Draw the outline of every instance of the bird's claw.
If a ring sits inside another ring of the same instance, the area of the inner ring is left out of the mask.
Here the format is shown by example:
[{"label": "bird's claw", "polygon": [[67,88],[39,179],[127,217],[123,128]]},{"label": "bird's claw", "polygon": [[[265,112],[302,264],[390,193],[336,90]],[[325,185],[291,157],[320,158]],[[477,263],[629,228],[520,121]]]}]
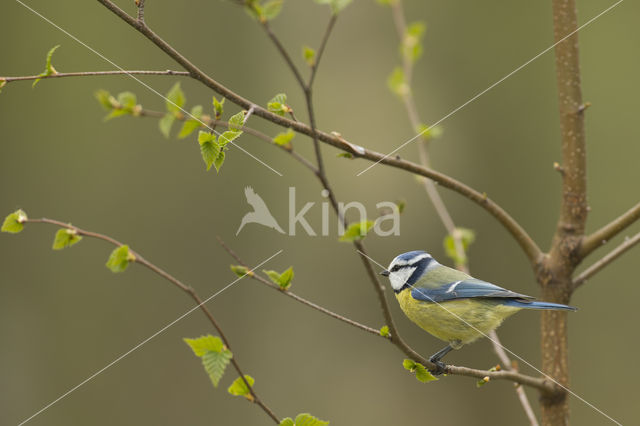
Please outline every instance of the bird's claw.
[{"label": "bird's claw", "polygon": [[436,368],[430,369],[429,370],[429,371],[432,375],[437,376],[444,374],[446,371],[447,365],[444,363],[440,361],[436,360],[430,360],[430,362],[434,364]]}]

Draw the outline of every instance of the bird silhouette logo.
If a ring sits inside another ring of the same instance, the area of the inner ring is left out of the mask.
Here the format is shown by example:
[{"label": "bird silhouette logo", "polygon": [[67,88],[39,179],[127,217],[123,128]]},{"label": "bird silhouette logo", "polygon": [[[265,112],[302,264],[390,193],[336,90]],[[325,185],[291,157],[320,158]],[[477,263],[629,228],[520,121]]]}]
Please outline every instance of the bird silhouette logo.
[{"label": "bird silhouette logo", "polygon": [[249,205],[253,207],[253,211],[245,214],[241,221],[241,223],[236,233],[237,236],[247,223],[257,223],[270,228],[274,229],[283,234],[285,233],[271,213],[263,199],[253,190],[253,188],[249,186],[245,188],[245,196]]}]

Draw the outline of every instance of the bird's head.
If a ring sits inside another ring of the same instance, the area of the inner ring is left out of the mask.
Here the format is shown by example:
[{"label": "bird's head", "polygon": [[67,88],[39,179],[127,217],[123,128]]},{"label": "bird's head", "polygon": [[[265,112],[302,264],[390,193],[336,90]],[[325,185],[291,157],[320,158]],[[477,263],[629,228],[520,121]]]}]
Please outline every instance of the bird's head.
[{"label": "bird's head", "polygon": [[389,278],[393,290],[397,293],[401,291],[406,287],[413,285],[428,268],[438,265],[431,255],[423,251],[412,251],[398,255],[392,260],[388,268],[380,273],[380,274]]}]

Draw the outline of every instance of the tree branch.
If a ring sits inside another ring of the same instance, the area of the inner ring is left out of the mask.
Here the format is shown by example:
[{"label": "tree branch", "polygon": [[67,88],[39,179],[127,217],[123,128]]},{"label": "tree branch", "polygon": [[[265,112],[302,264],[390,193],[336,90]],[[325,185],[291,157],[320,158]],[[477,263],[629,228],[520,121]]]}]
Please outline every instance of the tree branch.
[{"label": "tree branch", "polygon": [[[185,284],[162,269],[144,258],[137,252],[130,250],[135,258],[133,262],[140,264],[165,279],[190,296],[205,315],[217,332],[227,348],[231,351],[231,346],[227,338],[222,329],[202,300],[193,288]],[[26,219],[25,223],[43,223],[55,225],[61,228],[72,230],[78,235],[105,241],[115,246],[119,247],[124,244],[106,235],[85,230],[63,222],[51,219],[43,218],[38,219]],[[235,353],[230,361],[236,371],[242,379],[249,390],[254,402],[277,424],[281,422],[273,412],[258,396],[253,388],[247,381],[237,361]]]},{"label": "tree branch", "polygon": [[331,33],[337,19],[338,14],[332,14],[330,20],[327,26],[320,45],[316,54],[315,60],[311,68],[311,73],[306,87],[312,87],[317,73],[318,68],[326,46]]},{"label": "tree branch", "polygon": [[111,71],[99,71],[79,72],[59,73],[47,75],[18,76],[10,77],[0,77],[0,81],[5,81],[7,84],[15,81],[22,81],[42,79],[73,77],[98,76],[123,75],[156,75],[179,76],[190,76],[190,73],[183,71],[177,71],[167,70],[163,71],[145,70],[134,70],[128,71],[115,70]]},{"label": "tree branch", "polygon": [[640,219],[640,202],[626,212],[608,224],[583,239],[580,252],[580,256],[583,258],[587,256],[595,250],[607,242],[636,221]]},{"label": "tree branch", "polygon": [[[387,157],[386,155],[351,144],[337,134],[330,134],[317,130],[313,131],[311,127],[300,122],[294,121],[271,112],[257,105],[254,114],[283,127],[291,128],[298,132],[313,137],[314,132],[319,140],[357,157],[384,164],[432,179],[447,188],[459,193],[482,207],[497,219],[517,241],[523,249],[532,264],[537,264],[540,260],[542,253],[537,245],[523,228],[503,209],[489,198],[485,193],[481,193],[458,181],[444,174],[398,158]],[[244,109],[248,109],[254,104],[214,80],[203,72],[152,31],[146,24],[141,24],[109,0],[97,0],[115,14],[146,37],[167,54],[186,69],[192,77]]]},{"label": "tree branch", "polygon": [[638,233],[630,238],[626,238],[624,242],[610,252],[585,270],[577,277],[573,281],[573,289],[576,289],[594,275],[634,246],[640,242],[640,233]]}]

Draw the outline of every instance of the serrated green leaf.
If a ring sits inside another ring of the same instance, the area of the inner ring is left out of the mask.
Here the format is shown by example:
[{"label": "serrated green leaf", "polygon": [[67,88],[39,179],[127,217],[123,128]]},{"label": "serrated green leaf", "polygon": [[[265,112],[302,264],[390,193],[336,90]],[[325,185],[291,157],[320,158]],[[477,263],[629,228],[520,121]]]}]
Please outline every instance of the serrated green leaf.
[{"label": "serrated green leaf", "polygon": [[26,213],[21,209],[20,209],[8,215],[4,220],[1,228],[0,229],[1,232],[14,233],[18,233],[22,231],[24,227],[24,223],[28,220]]},{"label": "serrated green leaf", "polygon": [[[231,384],[228,389],[228,393],[235,396],[244,396],[251,400],[252,399],[249,388],[248,388],[245,383],[240,376]],[[248,375],[243,376],[249,384],[252,388],[256,380]]]},{"label": "serrated green leaf", "polygon": [[389,89],[398,96],[402,97],[410,92],[410,88],[406,81],[404,73],[401,67],[396,67],[389,76],[387,81]]},{"label": "serrated green leaf", "polygon": [[207,351],[202,357],[202,363],[214,386],[217,387],[221,378],[224,374],[226,368],[232,357],[230,350],[225,350],[221,352]]},{"label": "serrated green leaf", "polygon": [[264,273],[269,277],[271,281],[279,286],[283,290],[287,290],[291,286],[291,282],[293,278],[294,274],[292,267],[290,267],[282,273],[277,272],[272,270],[263,270]]},{"label": "serrated green leaf", "polygon": [[273,19],[277,17],[280,13],[283,5],[283,0],[272,0],[265,3],[262,7],[261,19],[268,21]]},{"label": "serrated green leaf", "polygon": [[205,131],[199,131],[198,136],[198,142],[201,144],[206,142],[213,141],[215,142],[216,138],[217,137],[213,134],[209,132]]},{"label": "serrated green leaf", "polygon": [[275,96],[268,102],[267,106],[268,110],[279,115],[283,116],[291,110],[286,104],[287,98],[287,94],[281,93]]},{"label": "serrated green leaf", "polygon": [[385,325],[386,326],[381,327],[380,331],[380,335],[383,337],[388,337],[389,335],[389,327]]},{"label": "serrated green leaf", "polygon": [[230,118],[228,122],[229,126],[229,130],[236,131],[240,131],[244,124],[244,118],[245,116],[244,111],[240,111],[240,112],[236,114],[231,117]]},{"label": "serrated green leaf", "polygon": [[169,138],[170,136],[171,129],[175,120],[176,119],[174,114],[172,113],[166,113],[159,121],[158,125],[161,132],[166,138]]},{"label": "serrated green leaf", "polygon": [[454,237],[450,234],[445,237],[443,243],[446,255],[453,260],[457,264],[466,264],[468,260],[466,254],[470,245],[475,241],[475,233],[473,230],[465,228],[456,228],[454,231],[458,236],[462,245],[463,252],[459,255],[456,249]]},{"label": "serrated green leaf", "polygon": [[182,139],[188,136],[202,125],[200,118],[201,118],[203,109],[201,105],[195,105],[191,110],[190,114],[192,118],[185,121],[178,135],[178,139]]},{"label": "serrated green leaf", "polygon": [[[38,76],[46,76],[53,75],[58,73],[52,65],[52,58],[53,54],[60,46],[61,45],[56,45],[48,51],[46,59],[46,63],[45,70]],[[33,81],[32,87],[33,87],[42,79],[37,79]]]},{"label": "serrated green leaf", "polygon": [[286,132],[282,132],[277,135],[273,138],[273,142],[278,145],[281,146],[290,146],[290,144],[291,140],[295,137],[295,133],[292,129],[288,129]]},{"label": "serrated green leaf", "polygon": [[241,265],[230,265],[230,269],[239,277],[243,277],[246,275],[251,274],[250,270],[246,267]]},{"label": "serrated green leaf", "polygon": [[419,363],[416,363],[415,370],[416,379],[421,382],[425,383],[433,381],[437,381],[438,379],[429,372],[426,368],[426,367]]},{"label": "serrated green leaf", "polygon": [[358,240],[362,240],[366,235],[369,230],[374,226],[374,222],[370,220],[364,220],[364,221],[357,223],[350,224],[343,234],[339,239],[339,241],[346,242],[352,242]]},{"label": "serrated green leaf", "polygon": [[218,137],[218,143],[222,146],[224,146],[229,143],[236,139],[244,132],[241,131],[233,130],[229,130],[224,132]]},{"label": "serrated green leaf", "polygon": [[175,114],[180,113],[182,108],[186,102],[186,98],[180,86],[180,82],[176,82],[169,91],[166,96],[166,107],[167,111]]},{"label": "serrated green leaf", "polygon": [[411,371],[413,371],[415,367],[416,363],[413,360],[409,359],[404,359],[403,362],[403,366],[406,370]]},{"label": "serrated green leaf", "polygon": [[225,98],[222,98],[219,102],[214,95],[213,97],[213,105],[216,119],[220,119],[223,113],[224,109],[224,104]]},{"label": "serrated green leaf", "polygon": [[211,140],[203,142],[199,141],[202,158],[206,165],[208,171],[217,159],[221,152],[220,147],[216,142]]},{"label": "serrated green leaf", "polygon": [[111,271],[115,273],[120,272],[124,272],[128,266],[130,262],[135,261],[135,257],[132,252],[130,252],[128,245],[122,245],[112,251],[106,265]]},{"label": "serrated green leaf", "polygon": [[128,112],[132,112],[136,106],[137,102],[137,98],[135,94],[129,91],[118,93],[117,100],[122,109]]},{"label": "serrated green leaf", "polygon": [[333,14],[336,15],[342,11],[352,0],[314,0],[317,2],[315,3],[323,4],[327,4],[329,5],[331,9]]},{"label": "serrated green leaf", "polygon": [[82,238],[75,229],[63,228],[56,232],[52,248],[55,250],[60,250],[73,245],[80,241]]},{"label": "serrated green leaf", "polygon": [[222,147],[219,152],[216,158],[215,159],[213,164],[215,168],[218,174],[224,162],[226,157],[225,150],[227,148]]},{"label": "serrated green leaf", "polygon": [[313,67],[315,64],[315,60],[316,53],[314,49],[308,46],[303,46],[303,57],[308,66]]},{"label": "serrated green leaf", "polygon": [[285,418],[280,422],[280,426],[295,426],[294,421],[293,419],[289,418]]},{"label": "serrated green leaf", "polygon": [[184,342],[190,347],[196,356],[201,357],[208,351],[222,352],[225,348],[223,342],[220,337],[210,335],[206,335],[198,338],[193,339],[189,338],[183,338]]}]

